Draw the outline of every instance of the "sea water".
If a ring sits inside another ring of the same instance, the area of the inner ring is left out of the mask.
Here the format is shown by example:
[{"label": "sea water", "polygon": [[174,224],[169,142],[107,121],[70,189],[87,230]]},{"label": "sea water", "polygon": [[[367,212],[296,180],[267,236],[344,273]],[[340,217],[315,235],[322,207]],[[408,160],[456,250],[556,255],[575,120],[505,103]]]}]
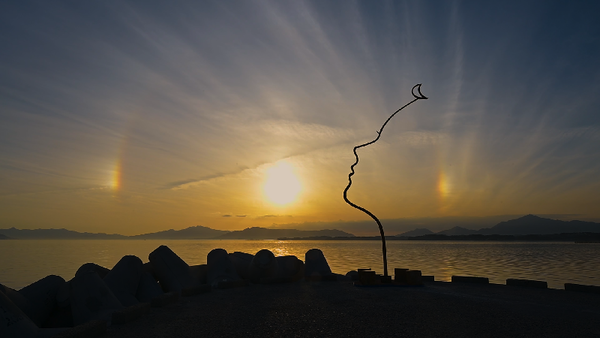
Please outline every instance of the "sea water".
[{"label": "sea water", "polygon": [[[79,267],[84,263],[92,262],[111,269],[125,255],[135,255],[148,262],[148,254],[161,245],[167,245],[190,265],[205,264],[207,255],[212,249],[222,248],[230,252],[239,251],[253,254],[262,249],[270,249],[276,256],[294,255],[303,260],[305,252],[315,247],[322,250],[333,272],[342,274],[360,268],[371,268],[379,273],[383,272],[381,242],[374,240],[315,241],[243,240],[1,240],[0,245],[0,284],[19,289],[50,274],[59,275],[67,280],[72,278]],[[393,274],[393,268],[420,269],[424,275],[433,275],[438,281],[449,281],[452,275],[459,275],[488,277],[492,283],[505,283],[507,278],[520,278],[547,281],[550,288],[563,288],[564,283],[575,283],[593,285],[600,285],[600,244],[590,244],[536,242],[387,241],[388,273]]]}]

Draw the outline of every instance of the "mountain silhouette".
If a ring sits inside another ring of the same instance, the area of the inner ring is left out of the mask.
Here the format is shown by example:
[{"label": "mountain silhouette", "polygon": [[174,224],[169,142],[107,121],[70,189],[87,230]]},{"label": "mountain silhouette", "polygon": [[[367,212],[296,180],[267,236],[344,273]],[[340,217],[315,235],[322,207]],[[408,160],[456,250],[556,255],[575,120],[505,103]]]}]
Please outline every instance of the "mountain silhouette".
[{"label": "mountain silhouette", "polygon": [[180,230],[175,230],[171,229],[169,230],[152,233],[143,234],[139,235],[129,236],[129,238],[134,239],[213,239],[228,233],[230,231],[218,230],[202,226],[195,226]]},{"label": "mountain silhouette", "polygon": [[428,229],[424,228],[420,228],[416,229],[399,234],[394,237],[412,237],[425,235],[432,234],[434,233]]},{"label": "mountain silhouette", "polygon": [[452,236],[463,235],[467,235],[479,233],[477,232],[479,231],[475,230],[468,229],[461,227],[457,226],[450,229],[438,232],[436,234]]},{"label": "mountain silhouette", "polygon": [[580,221],[576,220],[568,221],[557,220],[545,218],[529,214],[520,218],[499,223],[491,228],[480,229],[477,233],[489,235],[489,234],[508,235],[548,234],[573,233],[589,232],[594,233],[600,232],[600,223]]},{"label": "mountain silhouette", "polygon": [[84,233],[68,230],[63,228],[61,229],[17,229],[13,227],[8,229],[0,229],[0,234],[7,236],[13,239],[126,239],[127,236],[116,234],[92,233],[84,232]]},{"label": "mountain silhouette", "polygon": [[240,231],[231,231],[217,230],[202,226],[195,226],[180,230],[169,230],[152,233],[148,233],[139,235],[127,236],[115,234],[93,233],[84,233],[63,229],[18,229],[14,228],[6,229],[0,229],[0,236],[8,237],[11,239],[274,239],[284,237],[315,237],[319,236],[340,237],[354,237],[354,235],[349,233],[338,230],[323,230],[307,231],[292,229],[272,229],[256,227],[247,229]]},{"label": "mountain silhouette", "polygon": [[275,229],[256,227],[248,228],[241,231],[233,231],[219,237],[219,239],[273,239],[282,238],[319,237],[323,236],[334,237],[354,237],[354,235],[343,231],[326,229],[327,230],[306,231],[294,229]]},{"label": "mountain silhouette", "polygon": [[[114,234],[80,232],[64,229],[17,229],[13,227],[8,229],[0,229],[0,239],[40,239],[270,239],[285,238],[326,237],[356,237],[352,234],[341,230],[308,230],[269,228],[253,227],[238,231],[232,231],[218,230],[202,226],[195,226],[180,230],[169,230],[130,236]],[[477,234],[486,235],[546,235],[568,233],[600,233],[600,223],[582,221],[576,220],[566,221],[544,218],[530,214],[519,218],[500,222],[490,228],[483,228],[479,230],[472,230],[458,226],[436,233],[436,235],[461,236]],[[392,237],[415,237],[434,234],[429,229],[419,228]]]},{"label": "mountain silhouette", "polygon": [[[525,216],[507,221],[503,221],[490,228],[483,228],[479,230],[468,229],[458,226],[442,231],[436,233],[436,235],[461,236],[477,234],[488,235],[545,235],[569,233],[600,233],[600,223],[581,221],[577,220],[567,221],[558,220],[540,217],[535,215],[530,214]],[[429,230],[424,228],[420,228],[397,235],[396,237],[414,237],[434,234]]]}]

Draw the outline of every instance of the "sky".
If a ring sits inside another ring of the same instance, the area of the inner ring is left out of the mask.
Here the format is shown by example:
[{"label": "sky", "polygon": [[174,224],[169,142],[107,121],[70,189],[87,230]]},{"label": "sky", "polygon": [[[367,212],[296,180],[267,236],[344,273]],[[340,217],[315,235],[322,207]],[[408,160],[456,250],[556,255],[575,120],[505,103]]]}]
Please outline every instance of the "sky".
[{"label": "sky", "polygon": [[418,83],[428,99],[413,103],[390,120],[377,143],[358,150],[360,159],[348,198],[385,220],[496,219],[528,214],[549,215],[562,219],[600,220],[600,34],[600,3],[593,1],[173,1],[12,1],[1,2],[0,8],[0,228],[65,228],[77,231],[136,234],[201,225],[217,229],[236,230],[254,226],[302,227],[309,224],[332,225],[348,222],[365,224],[364,234],[378,234],[377,226],[368,224],[369,217],[345,203],[342,196],[354,158],[352,147],[373,140],[384,121],[396,110],[413,99],[411,88]]}]

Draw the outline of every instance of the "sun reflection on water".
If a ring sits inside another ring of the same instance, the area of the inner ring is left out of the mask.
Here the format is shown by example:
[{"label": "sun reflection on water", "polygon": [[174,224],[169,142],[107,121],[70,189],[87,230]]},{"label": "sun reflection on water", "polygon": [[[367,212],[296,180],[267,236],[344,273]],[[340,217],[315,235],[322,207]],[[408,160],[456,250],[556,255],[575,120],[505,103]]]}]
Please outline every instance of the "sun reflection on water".
[{"label": "sun reflection on water", "polygon": [[288,251],[288,249],[286,241],[277,241],[275,244],[275,248],[274,246],[271,250],[275,256],[288,256],[292,254]]},{"label": "sun reflection on water", "polygon": [[[239,251],[254,254],[262,249],[271,250],[275,256],[293,255],[304,261],[306,251],[315,248],[322,250],[333,272],[341,274],[360,268],[370,268],[382,274],[380,243],[376,241],[314,241],[240,240],[47,240],[10,240],[0,246],[0,283],[18,289],[51,274],[58,275],[70,280],[83,263],[93,262],[111,269],[125,255],[136,255],[147,263],[149,253],[161,245],[167,245],[189,265],[206,264],[207,253],[216,248],[221,248],[231,252]],[[388,246],[388,261],[391,272],[395,268],[405,268],[421,270],[424,275],[433,275],[437,281],[449,281],[452,275],[459,275],[488,277],[492,283],[504,283],[507,278],[521,278],[547,281],[549,287],[562,288],[563,283],[575,283],[593,285],[600,285],[600,273],[597,268],[600,263],[600,246],[592,244],[519,242],[515,243],[463,242],[389,241]]]}]

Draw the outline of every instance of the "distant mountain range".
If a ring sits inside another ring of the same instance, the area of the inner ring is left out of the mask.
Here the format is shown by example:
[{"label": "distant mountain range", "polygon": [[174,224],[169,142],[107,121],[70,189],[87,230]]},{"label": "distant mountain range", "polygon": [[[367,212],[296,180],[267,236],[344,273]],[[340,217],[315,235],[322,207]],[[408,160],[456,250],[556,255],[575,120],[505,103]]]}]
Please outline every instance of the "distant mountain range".
[{"label": "distant mountain range", "polygon": [[438,232],[436,234],[451,236],[462,235],[476,234],[479,231],[464,228],[462,227],[457,226],[450,229]]},{"label": "distant mountain range", "polygon": [[218,230],[202,226],[196,226],[180,230],[175,230],[171,229],[169,230],[132,236],[127,237],[133,239],[214,239],[227,234],[231,232],[228,231]]},{"label": "distant mountain range", "polygon": [[396,236],[403,237],[413,237],[426,235],[433,234],[435,233],[430,230],[425,228],[418,228],[398,235]]},{"label": "distant mountain range", "polygon": [[0,240],[6,239],[10,239],[10,238],[2,234],[0,234]]},{"label": "distant mountain range", "polygon": [[13,239],[249,239],[253,240],[264,239],[276,239],[282,237],[297,237],[301,238],[308,237],[324,236],[331,237],[354,237],[354,235],[349,233],[338,230],[329,230],[307,231],[292,229],[272,229],[256,227],[246,229],[239,231],[229,231],[217,230],[201,226],[196,226],[180,230],[169,230],[132,236],[128,236],[113,234],[79,232],[63,229],[34,229],[36,230],[9,228],[11,229],[0,229],[0,239],[5,239],[2,237],[9,237]]},{"label": "distant mountain range", "polygon": [[[202,226],[195,226],[180,230],[170,230],[131,236],[113,234],[80,232],[64,229],[37,229],[33,230],[12,228],[8,229],[0,229],[0,239],[7,237],[13,239],[248,239],[252,240],[286,238],[320,238],[324,237],[335,238],[339,237],[350,238],[356,238],[353,234],[339,230],[306,230],[254,227],[236,231],[230,231],[218,230]],[[458,236],[481,235],[504,235],[513,236],[536,235],[546,235],[568,233],[600,233],[600,223],[580,221],[564,221],[544,218],[533,215],[527,215],[516,219],[501,222],[490,228],[483,228],[479,230],[474,230],[456,226],[450,229],[435,233],[425,228],[418,228],[392,237],[410,238],[424,236]]]},{"label": "distant mountain range", "polygon": [[116,234],[94,233],[82,232],[84,233],[63,229],[17,229],[13,227],[9,229],[0,229],[0,234],[4,235],[13,239],[125,239],[129,237],[121,235]]},{"label": "distant mountain range", "polygon": [[254,227],[252,228],[248,228],[241,231],[233,231],[219,237],[219,239],[265,239],[290,238],[301,237],[299,238],[308,237],[320,237],[324,236],[329,237],[354,237],[354,235],[343,231],[333,229],[333,230],[328,229],[312,231],[307,231],[292,229],[272,229],[266,228]]},{"label": "distant mountain range", "polygon": [[[539,217],[531,214],[519,218],[507,221],[501,222],[490,228],[484,228],[477,230],[468,229],[456,226],[451,229],[438,232],[434,235],[458,236],[475,235],[475,234],[486,235],[509,235],[513,236],[532,235],[546,235],[566,233],[600,233],[600,223],[580,221],[576,220],[568,221],[557,220]],[[413,237],[435,234],[428,229],[420,228],[397,235],[397,237]]]},{"label": "distant mountain range", "polygon": [[489,229],[484,228],[479,230],[479,233],[484,234],[515,235],[540,234],[575,233],[586,232],[596,233],[600,231],[600,223],[580,221],[576,220],[568,221],[556,220],[544,218],[533,215],[527,215],[520,218],[508,221],[498,223],[497,225]]}]

